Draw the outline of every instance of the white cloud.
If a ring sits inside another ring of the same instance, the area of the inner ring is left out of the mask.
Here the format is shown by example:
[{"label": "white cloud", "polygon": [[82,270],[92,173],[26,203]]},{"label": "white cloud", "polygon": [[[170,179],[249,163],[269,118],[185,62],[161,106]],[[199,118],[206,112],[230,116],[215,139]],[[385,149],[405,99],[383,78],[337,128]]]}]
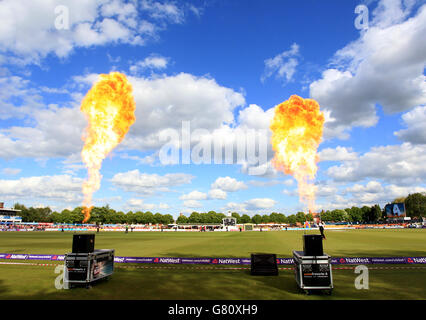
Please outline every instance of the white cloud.
[{"label": "white cloud", "polygon": [[343,209],[354,206],[360,207],[365,206],[370,206],[378,204],[383,208],[385,204],[393,201],[397,198],[408,196],[408,194],[426,192],[426,188],[418,186],[402,186],[393,184],[385,185],[377,181],[370,181],[365,184],[356,184],[352,186],[344,188],[327,198],[325,202],[321,203],[317,203],[317,210],[322,210]]},{"label": "white cloud", "polygon": [[355,160],[347,161],[340,165],[331,167],[327,170],[327,174],[337,182],[353,182],[360,181],[366,178],[375,179],[381,179],[386,182],[406,185],[413,184],[423,183],[426,178],[426,145],[412,145],[409,143],[404,143],[401,145],[394,145],[374,147],[369,151],[360,156]]},{"label": "white cloud", "polygon": [[189,184],[194,177],[193,175],[182,173],[176,173],[166,174],[162,176],[157,174],[148,174],[139,172],[139,170],[133,170],[127,172],[114,174],[110,181],[116,186],[127,192],[134,192],[143,195],[150,195],[160,191],[163,192],[168,192],[170,187],[177,186],[185,184]]},{"label": "white cloud", "polygon": [[360,195],[364,193],[379,193],[383,191],[383,188],[380,182],[376,181],[369,181],[366,185],[356,184],[350,187],[346,188],[346,191],[355,195]]},{"label": "white cloud", "polygon": [[225,207],[222,209],[224,212],[229,211],[233,212],[237,212],[241,214],[246,214],[250,212],[246,209],[247,205],[247,204],[244,203],[228,202]]},{"label": "white cloud", "polygon": [[[195,190],[187,194],[185,194],[179,197],[179,199],[183,200],[203,200],[222,199],[226,199],[227,195],[228,194],[224,191],[220,189],[213,189],[209,190],[208,194]],[[187,202],[185,201],[185,203],[190,203],[192,202]],[[193,202],[196,203],[200,203],[198,202]]]},{"label": "white cloud", "polygon": [[[212,79],[182,73],[174,76],[149,78],[128,77],[133,86],[136,105],[136,121],[124,141],[120,144],[119,149],[136,150],[140,151],[153,150],[160,148],[167,141],[160,141],[159,136],[162,131],[170,129],[181,130],[181,122],[175,120],[190,121],[192,131],[199,128],[210,129],[220,128],[225,123],[234,123],[233,110],[238,106],[244,105],[245,101],[243,95],[232,90],[219,85]],[[73,77],[72,89],[74,93],[71,101],[64,106],[50,105],[46,107],[39,96],[39,90],[31,88],[27,80],[17,77],[10,77],[2,82],[8,84],[0,90],[0,96],[2,100],[0,118],[19,118],[26,117],[30,118],[32,122],[0,130],[0,148],[9,152],[2,153],[1,157],[9,159],[20,157],[34,157],[38,158],[61,157],[69,157],[80,152],[83,144],[81,136],[87,124],[85,118],[79,109],[79,105],[84,96],[81,92],[85,92],[98,78],[98,74],[90,74],[83,76],[77,76]],[[152,164],[152,157],[144,158],[143,162]],[[23,101],[16,107],[9,101]],[[75,161],[80,161],[80,157],[76,157]],[[170,117],[171,112],[174,116]]]},{"label": "white cloud", "polygon": [[185,201],[184,201],[183,205],[188,208],[201,208],[202,206],[202,205],[199,201],[195,200],[187,200]]},{"label": "white cloud", "polygon": [[[338,189],[335,185],[324,183],[326,182],[320,182],[316,184],[313,187],[315,191],[315,197],[317,200],[323,198],[328,198],[335,195],[338,191]],[[284,194],[291,197],[299,197],[298,189],[296,188],[291,190],[287,189],[283,189],[282,192]]]},{"label": "white cloud", "polygon": [[361,33],[360,38],[336,52],[333,61],[336,67],[323,71],[322,78],[310,84],[310,95],[319,102],[320,106],[327,114],[324,133],[325,138],[347,138],[347,130],[354,126],[370,127],[377,123],[376,104],[380,104],[386,113],[400,112],[425,103],[426,99],[426,83],[424,73],[424,66],[426,62],[426,43],[423,39],[426,31],[426,5],[422,6],[414,17],[407,18],[410,6],[401,11],[401,1],[392,1],[383,0],[378,6],[377,10],[373,12],[373,18],[367,30]]},{"label": "white cloud", "polygon": [[15,175],[19,174],[22,170],[18,168],[5,168],[1,170],[4,175]]},{"label": "white cloud", "polygon": [[[139,4],[121,0],[97,1],[75,0],[35,0],[31,1],[21,0],[5,0],[0,2],[0,19],[2,23],[0,27],[0,53],[9,54],[8,61],[12,63],[25,64],[35,63],[39,64],[49,54],[54,54],[60,58],[66,57],[76,48],[121,43],[135,45],[143,45],[147,40],[158,37],[158,32],[165,29],[169,24],[182,24],[185,20],[185,11],[192,12],[185,4],[163,3],[155,1],[143,1]],[[63,11],[54,12],[58,6],[63,6],[69,13],[69,24],[68,29],[57,29],[55,23],[62,19]]]},{"label": "white cloud", "polygon": [[216,180],[211,186],[212,189],[220,189],[224,191],[230,192],[234,192],[239,190],[246,189],[247,187],[244,182],[240,181],[238,181],[235,179],[228,176],[226,177],[220,177],[216,179]]},{"label": "white cloud", "polygon": [[125,159],[127,159],[135,161],[140,164],[145,165],[152,165],[154,164],[157,157],[157,153],[145,156],[146,157],[133,156],[126,153],[121,153],[120,156],[120,158]]},{"label": "white cloud", "polygon": [[248,129],[265,130],[270,131],[269,129],[271,121],[274,115],[275,109],[274,107],[269,109],[265,111],[259,106],[255,104],[250,104],[249,106],[239,111],[239,117],[238,115],[239,122],[239,126],[244,129]]},{"label": "white cloud", "polygon": [[213,130],[219,128],[224,124],[231,124],[235,121],[233,111],[237,106],[245,105],[245,100],[242,94],[218,85],[214,79],[203,77],[197,77],[190,74],[182,73],[177,75],[151,78],[128,77],[132,83],[136,106],[136,121],[122,144],[126,147],[138,150],[143,150],[161,147],[166,142],[159,139],[160,133],[172,129],[181,132],[182,121],[190,121],[190,127],[191,131],[199,129]]},{"label": "white cloud", "polygon": [[132,198],[127,201],[126,206],[129,210],[135,210],[148,211],[152,210],[156,208],[156,206],[155,204],[145,203],[143,199],[138,199]]},{"label": "white cloud", "polygon": [[271,179],[273,180],[250,180],[248,183],[251,185],[258,187],[268,187],[280,184],[284,184],[286,186],[291,186],[294,184],[294,180],[292,179],[281,180],[275,179]]},{"label": "white cloud", "polygon": [[322,197],[329,197],[334,195],[338,192],[338,188],[336,186],[324,183],[318,183],[314,186],[315,192],[315,196],[319,198]]},{"label": "white cloud", "polygon": [[187,194],[183,195],[178,199],[185,200],[203,200],[207,199],[207,194],[202,192],[200,192],[196,190],[195,190]]},{"label": "white cloud", "polygon": [[30,81],[18,76],[12,76],[6,75],[0,78],[0,120],[10,119],[11,118],[23,119],[28,114],[35,110],[41,109],[42,105],[40,92],[30,86]]},{"label": "white cloud", "polygon": [[247,209],[250,210],[263,209],[272,208],[278,202],[274,200],[269,198],[254,198],[256,199],[252,199],[245,202],[247,205]]},{"label": "white cloud", "polygon": [[281,79],[285,78],[286,82],[291,81],[296,70],[298,63],[297,57],[299,53],[299,45],[293,43],[290,49],[279,54],[272,58],[267,59],[264,61],[265,67],[264,73],[261,78],[261,81],[264,82],[268,78],[275,74],[276,78]]},{"label": "white cloud", "polygon": [[1,154],[2,158],[11,159],[17,157],[45,158],[54,157],[67,157],[74,153],[78,153],[81,149],[83,144],[81,137],[85,123],[84,117],[78,108],[70,108],[53,106],[49,106],[47,109],[43,109],[33,113],[32,115],[36,123],[35,127],[25,126],[15,126],[0,130],[0,149],[9,151]]},{"label": "white cloud", "polygon": [[167,68],[170,58],[167,58],[160,55],[152,54],[151,55],[147,57],[143,60],[135,62],[129,69],[129,70],[132,74],[136,74],[146,69],[157,69],[159,70]]},{"label": "white cloud", "polygon": [[162,20],[168,21],[174,23],[182,23],[184,20],[184,11],[171,2],[166,2],[162,3],[158,1],[142,0],[141,3],[141,9],[148,12],[152,18]]},{"label": "white cloud", "polygon": [[161,203],[157,206],[161,209],[168,209],[171,207],[167,204],[165,203]]},{"label": "white cloud", "polygon": [[227,198],[227,193],[224,191],[220,189],[211,189],[208,193],[208,197],[211,199],[222,199],[222,200]]},{"label": "white cloud", "polygon": [[29,201],[33,201],[36,199],[46,199],[70,203],[77,203],[82,200],[81,192],[81,188],[83,180],[79,178],[72,177],[68,175],[57,175],[53,176],[42,176],[26,177],[14,180],[0,180],[0,193],[5,200]]},{"label": "white cloud", "polygon": [[401,116],[407,129],[403,129],[395,132],[394,133],[398,138],[406,142],[409,142],[413,144],[426,144],[426,106],[419,106]]},{"label": "white cloud", "polygon": [[224,211],[233,211],[246,214],[249,213],[267,212],[270,208],[274,207],[277,203],[278,202],[274,200],[269,198],[254,198],[256,199],[251,199],[241,203],[231,202],[227,203],[225,207],[224,206]]},{"label": "white cloud", "polygon": [[154,211],[152,210],[160,209],[165,210],[170,208],[169,204],[161,203],[159,204],[147,203],[142,199],[135,198],[131,198],[126,202],[125,207],[127,211]]},{"label": "white cloud", "polygon": [[338,146],[335,148],[326,148],[321,150],[318,154],[320,161],[343,161],[356,160],[358,155],[357,153],[352,151],[352,148],[349,148]]}]

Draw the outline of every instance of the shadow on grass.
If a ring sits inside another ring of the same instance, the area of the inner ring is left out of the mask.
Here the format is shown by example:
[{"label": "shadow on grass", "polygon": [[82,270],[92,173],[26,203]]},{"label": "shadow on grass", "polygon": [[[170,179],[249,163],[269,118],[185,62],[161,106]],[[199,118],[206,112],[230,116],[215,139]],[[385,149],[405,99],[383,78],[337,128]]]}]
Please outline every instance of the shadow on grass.
[{"label": "shadow on grass", "polygon": [[370,275],[370,290],[357,290],[354,286],[354,280],[358,275],[352,270],[337,270],[333,272],[335,288],[332,295],[307,295],[301,292],[296,284],[293,271],[289,270],[280,270],[279,276],[251,276],[249,270],[218,270],[198,269],[194,270],[180,269],[124,269],[120,268],[114,273],[109,281],[101,281],[95,284],[91,289],[75,288],[68,290],[56,290],[53,281],[56,274],[50,272],[40,276],[40,282],[29,290],[25,284],[27,274],[22,274],[19,281],[23,281],[20,288],[14,288],[7,283],[13,284],[15,279],[0,280],[0,299],[24,300],[28,299],[55,300],[92,300],[101,299],[118,300],[125,299],[162,300],[169,299],[196,300],[203,299],[207,300],[216,299],[233,300],[237,299],[248,300],[304,300],[367,299],[426,299],[425,287],[426,271],[416,272],[401,270],[393,272],[389,270],[371,270]]},{"label": "shadow on grass", "polygon": [[4,280],[0,280],[0,296],[4,295],[7,291],[7,287],[4,283]]}]

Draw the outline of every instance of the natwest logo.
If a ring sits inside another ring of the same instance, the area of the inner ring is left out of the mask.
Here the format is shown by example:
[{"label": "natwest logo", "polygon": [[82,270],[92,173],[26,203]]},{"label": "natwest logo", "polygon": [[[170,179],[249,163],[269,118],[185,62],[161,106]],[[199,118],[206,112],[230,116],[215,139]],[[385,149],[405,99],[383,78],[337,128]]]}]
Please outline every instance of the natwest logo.
[{"label": "natwest logo", "polygon": [[277,258],[277,263],[280,264],[284,264],[288,265],[289,264],[293,264],[294,262],[295,261],[291,258],[279,258],[278,260]]},{"label": "natwest logo", "polygon": [[27,259],[27,255],[18,254],[14,255],[16,254],[12,254],[11,257],[11,259]]},{"label": "natwest logo", "polygon": [[367,258],[346,258],[346,262],[350,264],[358,264],[369,263],[369,259]]},{"label": "natwest logo", "polygon": [[423,257],[419,258],[412,258],[414,264],[415,263],[426,263],[426,257]]},{"label": "natwest logo", "polygon": [[219,259],[219,264],[240,264],[240,259]]},{"label": "natwest logo", "polygon": [[160,258],[160,261],[158,262],[163,263],[169,263],[173,264],[180,263],[180,258]]}]

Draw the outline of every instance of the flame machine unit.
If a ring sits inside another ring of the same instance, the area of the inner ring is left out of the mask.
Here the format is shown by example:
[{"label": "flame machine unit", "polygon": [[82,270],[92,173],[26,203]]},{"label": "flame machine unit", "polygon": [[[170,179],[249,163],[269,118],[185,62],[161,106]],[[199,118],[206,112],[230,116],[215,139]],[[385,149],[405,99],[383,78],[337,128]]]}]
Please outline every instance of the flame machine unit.
[{"label": "flame machine unit", "polygon": [[76,234],[73,238],[73,252],[65,255],[64,266],[64,288],[67,289],[77,285],[83,285],[89,288],[93,282],[103,279],[106,279],[113,274],[114,268],[114,249],[102,249],[94,250],[94,234]]},{"label": "flame machine unit", "polygon": [[300,289],[304,290],[308,295],[314,290],[327,290],[328,294],[331,294],[333,289],[333,285],[331,261],[331,257],[323,252],[322,241],[322,235],[304,235],[304,251],[293,251],[293,256],[295,267],[295,275],[296,281]]}]

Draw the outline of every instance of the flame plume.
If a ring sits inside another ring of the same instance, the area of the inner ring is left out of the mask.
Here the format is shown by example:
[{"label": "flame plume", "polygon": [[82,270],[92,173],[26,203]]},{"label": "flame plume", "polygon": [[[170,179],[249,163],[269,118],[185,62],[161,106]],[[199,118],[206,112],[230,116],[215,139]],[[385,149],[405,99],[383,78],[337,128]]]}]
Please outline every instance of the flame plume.
[{"label": "flame plume", "polygon": [[275,107],[275,114],[270,126],[272,133],[272,147],[275,152],[275,156],[272,162],[275,168],[287,174],[293,175],[298,182],[298,187],[299,199],[307,205],[310,212],[315,212],[315,186],[309,181],[314,179],[316,175],[318,158],[317,153],[317,149],[321,141],[324,121],[324,116],[320,109],[319,105],[314,99],[304,99],[296,95],[292,95],[289,100],[283,102]]},{"label": "flame plume", "polygon": [[103,159],[121,142],[127,133],[130,127],[135,122],[135,104],[132,92],[132,87],[124,75],[118,72],[112,72],[109,74],[100,74],[99,79],[88,92],[82,102],[80,110],[84,113],[88,121],[88,126],[83,137],[85,143],[81,153],[82,159],[88,170],[88,180],[83,183],[82,190],[84,195],[83,208],[84,218],[83,223],[89,220],[92,207],[92,194],[100,188],[101,175],[100,171]]}]

